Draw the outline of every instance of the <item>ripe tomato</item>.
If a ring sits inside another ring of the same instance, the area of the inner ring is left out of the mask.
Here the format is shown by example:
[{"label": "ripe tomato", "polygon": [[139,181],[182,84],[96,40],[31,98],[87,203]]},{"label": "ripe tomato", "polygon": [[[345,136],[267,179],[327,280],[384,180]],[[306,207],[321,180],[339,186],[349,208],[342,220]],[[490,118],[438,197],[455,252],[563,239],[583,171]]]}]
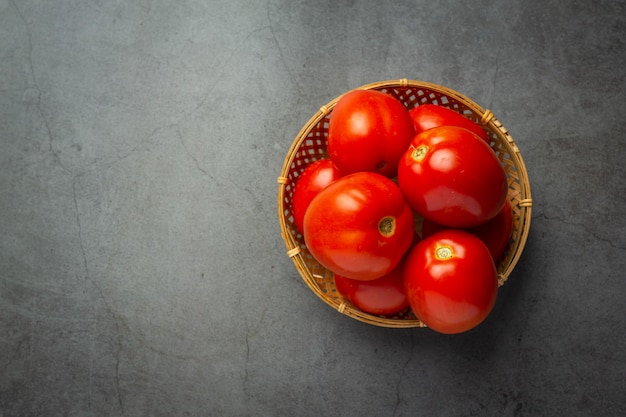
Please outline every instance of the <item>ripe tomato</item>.
[{"label": "ripe tomato", "polygon": [[450,334],[468,331],[478,325],[489,315],[496,301],[498,285],[496,268],[487,248],[479,238],[462,230],[448,229],[434,234],[418,243],[408,255],[403,275],[406,294],[413,312],[426,325],[437,332]]},{"label": "ripe tomato", "polygon": [[334,278],[337,290],[355,306],[364,312],[375,315],[380,315],[387,316],[399,313],[406,309],[409,305],[404,289],[403,278],[404,258],[392,271],[380,278],[374,280],[366,281],[352,279],[336,274]]},{"label": "ripe tomato", "polygon": [[303,225],[304,215],[312,199],[323,189],[342,176],[329,158],[313,162],[307,167],[297,181],[292,196],[292,212],[297,229],[302,233],[303,231]]},{"label": "ripe tomato", "polygon": [[[377,315],[390,316],[401,312],[407,309],[409,305],[404,288],[403,273],[406,257],[405,255],[392,271],[380,278],[374,280],[366,281],[352,279],[336,274],[334,277],[337,291],[350,301],[354,305],[361,310],[370,314]],[[414,233],[414,237],[409,250],[415,246],[421,239],[417,233]]]},{"label": "ripe tomato", "polygon": [[412,211],[405,201],[397,185],[384,176],[369,172],[360,172],[343,177],[332,183],[314,197],[305,213],[304,222],[304,235],[305,243],[313,257],[322,265],[334,273],[354,279],[369,280],[379,278],[391,271],[398,263],[409,247],[414,235]]},{"label": "ripe tomato", "polygon": [[423,217],[445,226],[459,228],[474,227],[491,219],[502,209],[506,200],[508,188],[507,177],[494,151],[483,141],[466,129],[453,126],[443,126],[424,131],[416,135],[400,162],[398,170],[398,183],[407,201],[415,211]]},{"label": "ripe tomato", "polygon": [[443,126],[456,126],[468,129],[477,135],[488,144],[491,143],[486,132],[481,126],[457,112],[448,108],[431,104],[423,104],[410,110],[410,115],[413,121],[416,133],[436,127]]},{"label": "ripe tomato", "polygon": [[[513,225],[513,215],[510,202],[506,200],[504,207],[494,218],[478,226],[471,228],[465,230],[479,237],[488,248],[493,259],[497,261],[502,255],[508,245],[511,236]],[[446,228],[446,227],[438,224],[425,218],[422,224],[422,237],[425,238],[437,232]]]},{"label": "ripe tomato", "polygon": [[346,93],[337,103],[330,116],[328,131],[328,151],[331,158],[343,175],[364,171],[375,172],[390,177],[396,176],[398,161],[408,146],[415,133],[412,121],[408,111],[400,101],[385,93],[373,90],[357,90]]}]

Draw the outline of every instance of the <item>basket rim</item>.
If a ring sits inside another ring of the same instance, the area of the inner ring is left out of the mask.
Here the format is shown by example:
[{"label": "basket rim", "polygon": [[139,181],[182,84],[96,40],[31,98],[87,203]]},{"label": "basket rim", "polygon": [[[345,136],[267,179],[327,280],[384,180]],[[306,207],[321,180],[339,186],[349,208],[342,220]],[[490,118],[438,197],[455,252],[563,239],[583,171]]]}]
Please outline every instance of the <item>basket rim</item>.
[{"label": "basket rim", "polygon": [[302,127],[291,144],[283,163],[278,181],[278,214],[282,237],[287,249],[287,254],[292,260],[301,277],[312,291],[327,304],[339,312],[360,321],[381,327],[398,328],[427,327],[418,319],[401,319],[376,316],[366,313],[351,305],[350,301],[330,297],[319,286],[301,255],[302,251],[300,244],[289,231],[284,214],[284,201],[286,185],[290,182],[288,176],[298,150],[314,127],[325,118],[344,95],[356,90],[380,90],[398,88],[409,88],[426,89],[449,97],[462,104],[476,115],[480,116],[480,123],[494,133],[507,149],[509,155],[518,171],[521,185],[518,205],[520,210],[519,227],[521,232],[517,239],[513,255],[505,269],[499,273],[498,286],[504,285],[520,258],[528,238],[532,212],[532,200],[527,170],[519,148],[508,131],[490,110],[486,110],[466,96],[450,88],[430,82],[402,78],[398,80],[388,80],[369,83],[349,90],[337,96],[321,107]]}]

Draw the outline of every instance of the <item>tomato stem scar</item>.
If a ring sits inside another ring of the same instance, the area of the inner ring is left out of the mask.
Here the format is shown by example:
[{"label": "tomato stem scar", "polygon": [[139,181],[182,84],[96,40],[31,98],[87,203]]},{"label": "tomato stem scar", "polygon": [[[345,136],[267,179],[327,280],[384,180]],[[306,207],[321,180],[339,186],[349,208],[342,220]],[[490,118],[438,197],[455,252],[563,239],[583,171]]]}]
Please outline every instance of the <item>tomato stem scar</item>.
[{"label": "tomato stem scar", "polygon": [[413,159],[418,162],[424,159],[429,149],[427,145],[421,145],[416,148],[414,148],[411,154],[412,159]]},{"label": "tomato stem scar", "polygon": [[438,260],[446,260],[451,258],[454,256],[454,252],[450,246],[440,246],[442,247],[438,247],[435,251],[435,255]]},{"label": "tomato stem scar", "polygon": [[389,237],[393,235],[394,234],[396,225],[395,218],[391,216],[386,216],[381,219],[378,224],[378,228],[380,233],[385,237]]}]

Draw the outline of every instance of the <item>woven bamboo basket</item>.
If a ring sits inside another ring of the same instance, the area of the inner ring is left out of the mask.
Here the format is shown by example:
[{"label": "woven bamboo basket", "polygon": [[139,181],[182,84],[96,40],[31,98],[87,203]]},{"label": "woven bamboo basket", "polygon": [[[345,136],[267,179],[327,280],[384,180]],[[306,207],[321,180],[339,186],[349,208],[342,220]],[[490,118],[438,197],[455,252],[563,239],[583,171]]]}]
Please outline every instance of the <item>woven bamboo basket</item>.
[{"label": "woven bamboo basket", "polygon": [[[364,312],[355,307],[336,290],[333,273],[319,264],[308,251],[303,238],[295,226],[291,209],[291,199],[296,181],[309,164],[319,159],[327,158],[327,133],[330,116],[335,105],[341,97],[340,95],[319,109],[303,127],[295,138],[285,158],[278,181],[278,214],[282,237],[287,249],[287,254],[292,260],[297,270],[309,288],[322,300],[336,310],[355,319],[373,325],[392,328],[426,327],[409,309],[393,317],[375,316]],[[483,109],[470,99],[451,89],[431,83],[402,79],[367,84],[358,88],[378,90],[396,97],[409,109],[428,103],[444,106],[454,110],[483,126],[491,139],[491,145],[500,160],[508,178],[508,197],[511,203],[514,218],[512,235],[507,250],[497,263],[498,280],[500,287],[505,283],[518,261],[525,245],[530,227],[532,203],[528,176],[520,151],[508,131],[491,111]]]}]

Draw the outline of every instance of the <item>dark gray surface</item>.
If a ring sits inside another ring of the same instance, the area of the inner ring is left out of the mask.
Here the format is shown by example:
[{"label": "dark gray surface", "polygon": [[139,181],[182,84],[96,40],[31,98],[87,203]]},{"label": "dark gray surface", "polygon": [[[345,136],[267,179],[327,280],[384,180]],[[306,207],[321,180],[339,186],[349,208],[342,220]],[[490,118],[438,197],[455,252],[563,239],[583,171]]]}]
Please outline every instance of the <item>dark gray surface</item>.
[{"label": "dark gray surface", "polygon": [[[357,416],[626,416],[626,241],[624,116],[626,13],[625,1],[267,1],[148,1],[127,2],[0,0],[0,416]],[[517,268],[501,291],[493,314],[478,328],[463,335],[443,336],[426,329],[396,330],[368,326],[335,312],[310,293],[286,255],[276,216],[276,179],[287,150],[301,126],[322,105],[344,91],[369,82],[404,77],[447,85],[493,111],[516,139],[530,174],[534,204],[530,238]]]}]

